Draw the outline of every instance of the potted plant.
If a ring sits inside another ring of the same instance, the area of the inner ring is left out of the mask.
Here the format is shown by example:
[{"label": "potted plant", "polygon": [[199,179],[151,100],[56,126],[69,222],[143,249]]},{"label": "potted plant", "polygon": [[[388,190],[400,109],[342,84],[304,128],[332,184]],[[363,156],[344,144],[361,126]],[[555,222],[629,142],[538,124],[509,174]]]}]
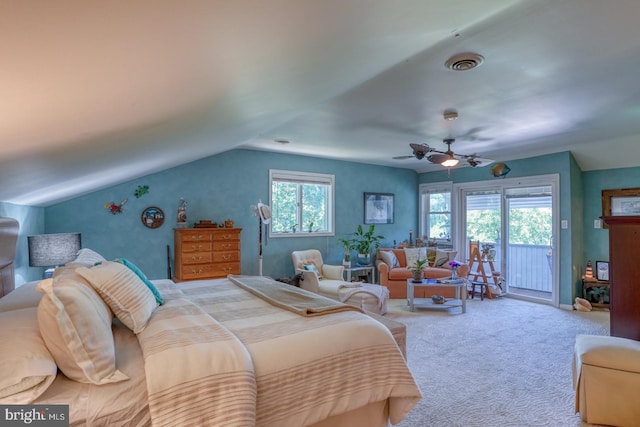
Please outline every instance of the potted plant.
[{"label": "potted plant", "polygon": [[350,255],[353,248],[353,240],[349,239],[342,238],[338,238],[339,241],[342,245],[344,249],[345,253],[344,254],[343,265],[346,269],[351,267]]},{"label": "potted plant", "polygon": [[358,252],[358,263],[361,265],[367,265],[371,264],[370,255],[371,257],[371,252],[379,247],[384,236],[378,235],[375,234],[375,225],[371,225],[366,232],[362,226],[359,224],[357,230],[352,234],[354,247]]},{"label": "potted plant", "polygon": [[428,263],[428,259],[424,258],[426,259],[418,259],[414,264],[414,265],[408,268],[411,271],[414,283],[415,282],[421,282],[423,277],[423,267]]}]

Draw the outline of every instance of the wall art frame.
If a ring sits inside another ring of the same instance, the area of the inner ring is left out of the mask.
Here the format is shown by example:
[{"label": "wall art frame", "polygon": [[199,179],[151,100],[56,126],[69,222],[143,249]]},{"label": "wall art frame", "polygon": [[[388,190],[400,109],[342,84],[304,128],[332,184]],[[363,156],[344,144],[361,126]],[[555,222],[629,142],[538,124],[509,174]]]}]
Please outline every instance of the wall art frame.
[{"label": "wall art frame", "polygon": [[148,228],[154,229],[160,227],[164,223],[165,217],[164,212],[159,207],[151,206],[143,210],[141,216],[141,220],[143,224]]},{"label": "wall art frame", "polygon": [[[613,216],[640,216],[640,188],[629,188],[625,189],[612,189],[602,190],[602,217]],[[609,228],[605,222],[602,227]]]},{"label": "wall art frame", "polygon": [[364,224],[394,224],[394,193],[382,193],[364,192]]},{"label": "wall art frame", "polygon": [[596,279],[600,281],[609,281],[609,262],[601,261],[596,261]]}]

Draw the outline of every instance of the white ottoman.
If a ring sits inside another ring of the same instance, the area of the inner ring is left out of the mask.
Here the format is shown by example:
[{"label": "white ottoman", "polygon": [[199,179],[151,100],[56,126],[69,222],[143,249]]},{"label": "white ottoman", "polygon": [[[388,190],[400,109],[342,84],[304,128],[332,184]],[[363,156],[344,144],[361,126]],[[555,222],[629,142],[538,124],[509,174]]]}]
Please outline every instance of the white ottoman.
[{"label": "white ottoman", "polygon": [[616,426],[630,426],[637,425],[640,418],[640,409],[637,394],[640,389],[640,342],[624,338],[605,336],[578,335],[575,342],[573,365],[573,385],[576,392],[576,412],[580,413],[582,420],[591,424],[600,424]]}]

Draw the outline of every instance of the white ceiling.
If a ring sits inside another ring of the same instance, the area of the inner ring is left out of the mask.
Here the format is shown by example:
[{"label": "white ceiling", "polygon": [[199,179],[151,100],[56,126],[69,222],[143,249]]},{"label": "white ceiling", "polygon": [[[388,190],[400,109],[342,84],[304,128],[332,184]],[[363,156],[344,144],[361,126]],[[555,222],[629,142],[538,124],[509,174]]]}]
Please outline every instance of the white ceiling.
[{"label": "white ceiling", "polygon": [[[391,157],[412,154],[408,143],[426,143],[444,151],[443,137],[455,137],[454,150],[500,161],[570,150],[583,170],[640,166],[640,3],[636,0],[283,0],[147,0],[125,1],[73,0],[0,0],[0,200],[19,204],[46,205],[237,147],[285,152],[409,168],[422,172],[441,168],[422,159],[395,160]],[[467,72],[447,70],[444,65],[448,57],[461,52],[476,52],[486,57],[483,65]],[[457,121],[444,122],[442,112],[454,108],[461,115]],[[277,144],[274,139],[288,139],[291,144]]]}]

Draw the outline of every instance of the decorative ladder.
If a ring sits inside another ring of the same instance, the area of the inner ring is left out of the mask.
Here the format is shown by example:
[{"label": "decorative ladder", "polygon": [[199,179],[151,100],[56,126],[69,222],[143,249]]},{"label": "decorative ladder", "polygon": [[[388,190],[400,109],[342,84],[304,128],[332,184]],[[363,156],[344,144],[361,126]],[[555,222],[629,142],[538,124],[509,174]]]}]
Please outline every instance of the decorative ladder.
[{"label": "decorative ladder", "polygon": [[[501,274],[500,272],[495,270],[493,260],[489,260],[485,259],[485,255],[480,253],[479,245],[479,241],[470,241],[469,245],[470,251],[470,260],[469,264],[470,268],[469,277],[472,277],[472,281],[478,281],[479,277],[483,283],[488,284],[490,279],[493,280],[493,284],[499,287],[499,282]],[[487,286],[487,297],[491,299],[493,296],[489,288]],[[489,264],[490,272],[490,276],[485,269],[485,263]],[[475,263],[478,266],[474,269]]]}]

